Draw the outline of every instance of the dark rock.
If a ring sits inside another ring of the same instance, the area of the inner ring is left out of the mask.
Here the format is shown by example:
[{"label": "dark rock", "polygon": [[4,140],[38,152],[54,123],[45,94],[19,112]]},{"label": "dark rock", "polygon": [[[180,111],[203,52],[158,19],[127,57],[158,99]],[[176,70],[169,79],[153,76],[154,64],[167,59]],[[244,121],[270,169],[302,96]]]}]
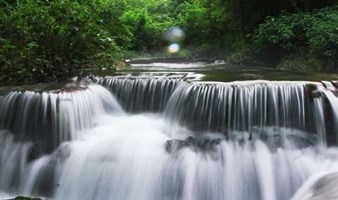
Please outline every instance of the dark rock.
[{"label": "dark rock", "polygon": [[166,142],[165,147],[166,151],[171,154],[175,154],[179,152],[181,149],[185,148],[189,148],[193,150],[193,151],[206,152],[211,152],[215,150],[214,148],[221,143],[221,139],[207,139],[195,138],[191,136],[190,135],[187,139],[183,140],[176,140],[178,139],[169,140]]}]

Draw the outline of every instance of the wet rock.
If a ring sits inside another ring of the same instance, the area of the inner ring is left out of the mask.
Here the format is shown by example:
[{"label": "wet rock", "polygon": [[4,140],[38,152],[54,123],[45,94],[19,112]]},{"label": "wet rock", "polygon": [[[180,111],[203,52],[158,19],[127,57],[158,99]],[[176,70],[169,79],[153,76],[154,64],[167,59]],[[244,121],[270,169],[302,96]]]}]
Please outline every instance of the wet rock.
[{"label": "wet rock", "polygon": [[317,85],[313,84],[307,84],[306,86],[306,90],[308,97],[311,103],[312,102],[313,102],[314,99],[317,98],[323,97],[322,91],[319,90]]},{"label": "wet rock", "polygon": [[165,148],[168,153],[172,153],[175,154],[184,148],[189,148],[197,152],[197,151],[204,152],[212,152],[216,146],[220,144],[221,140],[222,139],[205,139],[195,138],[191,136],[184,140],[179,140],[175,139],[171,140],[168,140],[165,145]]}]

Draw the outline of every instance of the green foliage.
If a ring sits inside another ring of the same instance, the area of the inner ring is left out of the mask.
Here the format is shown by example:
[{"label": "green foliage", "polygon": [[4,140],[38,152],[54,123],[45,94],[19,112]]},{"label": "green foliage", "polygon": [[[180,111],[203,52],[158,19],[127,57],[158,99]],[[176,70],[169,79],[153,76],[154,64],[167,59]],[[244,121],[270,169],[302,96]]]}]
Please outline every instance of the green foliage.
[{"label": "green foliage", "polygon": [[337,3],[337,0],[282,0],[270,1],[272,0],[228,0],[224,1],[220,0],[222,2],[227,2],[222,4],[229,8],[227,10],[237,22],[241,29],[245,33],[251,33],[257,26],[259,24],[263,23],[265,17],[269,16],[276,17],[284,13],[296,13],[306,11],[310,11],[321,8],[334,5]]},{"label": "green foliage", "polygon": [[[338,0],[324,0],[320,1],[316,0],[307,0],[303,1],[299,0],[280,0],[276,1],[266,0],[188,0],[184,1],[179,1],[180,3],[177,7],[177,20],[180,26],[186,30],[187,39],[185,41],[187,45],[200,46],[207,46],[211,45],[218,51],[233,52],[244,47],[249,40],[246,36],[251,34],[257,28],[259,24],[263,23],[266,17],[269,16],[273,19],[283,13],[296,13],[313,10],[324,7],[335,5]],[[284,34],[288,34],[286,30]],[[288,43],[288,39],[284,42]]]},{"label": "green foliage", "polygon": [[[180,26],[185,32],[185,40],[179,43],[187,47],[186,52],[179,52],[180,56],[189,52],[202,53],[209,56],[215,54],[237,52],[232,58],[235,62],[249,62],[256,59],[258,54],[267,61],[277,63],[284,59],[288,64],[297,55],[308,58],[310,54],[316,60],[326,60],[322,64],[328,66],[328,70],[337,64],[337,7],[313,11],[322,7],[335,5],[338,0],[281,0],[277,1],[261,0],[121,0],[0,0],[0,81],[13,79],[17,81],[32,80],[36,81],[57,80],[62,76],[82,70],[87,67],[110,68],[121,65],[117,58],[126,55],[130,55],[134,52],[145,52],[151,50],[162,50],[167,45],[163,38],[163,33],[173,26]],[[251,49],[248,43],[252,40]]]},{"label": "green foliage", "polygon": [[176,3],[170,0],[159,1],[155,0],[90,0],[86,1],[78,0],[73,1],[65,0],[20,0],[14,1],[0,0],[0,75],[0,80],[13,79],[18,81],[29,80],[42,81],[58,79],[66,74],[72,73],[87,67],[111,68],[116,64],[120,65],[116,57],[127,51],[143,51],[162,48],[165,43],[162,38],[163,32],[175,24],[174,10]]},{"label": "green foliage", "polygon": [[192,1],[187,1],[179,5],[176,10],[177,14],[177,19],[178,25],[182,27],[186,32],[186,38],[185,42],[187,45],[205,47],[213,46],[214,51],[219,51],[230,50],[236,48],[242,42],[242,32],[238,24],[238,20],[234,18],[231,12],[227,3],[223,1],[219,0],[210,1],[208,0],[194,0]]},{"label": "green foliage", "polygon": [[112,53],[119,50],[120,46],[127,45],[129,41],[125,37],[127,34],[117,19],[119,17],[111,12],[114,8],[112,4],[93,2],[72,1],[62,0],[49,1],[39,0],[27,0],[9,4],[1,1],[4,6],[0,10],[0,58],[1,74],[5,74],[10,78],[14,78],[17,80],[31,80],[42,81],[50,79],[56,80],[62,75],[76,71],[86,65],[92,65],[92,58],[103,51],[107,53]]},{"label": "green foliage", "polygon": [[177,18],[178,22],[181,27],[183,27],[186,32],[187,37],[186,39],[186,43],[191,44],[197,44],[202,41],[205,41],[207,36],[206,32],[207,30],[207,25],[204,17],[206,16],[207,10],[200,3],[196,2],[192,3],[188,2],[186,2],[182,4],[176,9],[179,11]]},{"label": "green foliage", "polygon": [[172,1],[163,1],[149,0],[145,1],[133,0],[129,0],[125,11],[120,18],[121,22],[125,25],[131,34],[131,46],[129,46],[129,50],[144,51],[154,49],[158,49],[162,47],[164,43],[162,36],[163,32],[169,28],[174,25],[174,18],[172,15],[172,11],[174,7],[172,4]]},{"label": "green foliage", "polygon": [[286,57],[278,64],[278,68],[285,69],[293,71],[322,71],[326,69],[323,69],[323,60],[321,60],[315,57],[308,55],[290,55]]},{"label": "green foliage", "polygon": [[282,15],[278,18],[270,17],[266,18],[265,23],[261,24],[252,36],[254,49],[263,57],[270,58],[274,58],[277,63],[287,56],[291,58],[296,55],[300,57],[310,57],[317,60],[321,60],[321,70],[338,70],[333,68],[338,66],[338,30],[337,26],[338,22],[338,6],[335,7],[322,9],[312,12],[304,12],[288,15]]}]

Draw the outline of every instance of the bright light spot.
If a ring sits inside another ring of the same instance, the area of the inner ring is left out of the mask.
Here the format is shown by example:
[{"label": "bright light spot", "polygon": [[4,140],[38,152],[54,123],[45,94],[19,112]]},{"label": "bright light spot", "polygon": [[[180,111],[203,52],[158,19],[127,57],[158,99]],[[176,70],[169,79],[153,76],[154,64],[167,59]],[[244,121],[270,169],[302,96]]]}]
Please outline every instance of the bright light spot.
[{"label": "bright light spot", "polygon": [[179,44],[175,43],[171,44],[168,48],[168,52],[170,53],[174,53],[178,52],[180,48]]},{"label": "bright light spot", "polygon": [[184,31],[179,27],[175,26],[173,27],[172,27],[165,32],[163,36],[164,36],[164,39],[168,40],[166,41],[174,42],[178,42],[183,40],[185,35]]},{"label": "bright light spot", "polygon": [[176,53],[180,50],[180,44],[183,40],[185,36],[185,34],[183,30],[179,27],[175,26],[170,28],[165,32],[164,32],[163,36],[165,40],[169,42],[170,44],[167,48],[167,52],[171,54]]}]

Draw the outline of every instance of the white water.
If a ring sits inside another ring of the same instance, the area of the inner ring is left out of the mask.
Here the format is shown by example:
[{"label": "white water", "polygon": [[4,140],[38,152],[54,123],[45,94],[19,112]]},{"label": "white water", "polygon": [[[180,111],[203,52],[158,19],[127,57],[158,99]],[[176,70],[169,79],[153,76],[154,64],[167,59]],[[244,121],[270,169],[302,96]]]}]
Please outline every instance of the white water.
[{"label": "white water", "polygon": [[[338,163],[338,151],[336,147],[326,148],[323,136],[319,135],[314,145],[299,145],[299,139],[306,141],[314,135],[300,130],[281,126],[277,127],[264,126],[262,130],[267,138],[264,142],[257,137],[251,141],[243,135],[250,135],[250,130],[231,130],[232,140],[226,140],[219,134],[204,132],[197,134],[179,125],[172,127],[172,120],[162,114],[125,114],[109,92],[102,87],[96,85],[89,87],[89,92],[67,94],[62,92],[61,97],[69,97],[74,107],[61,106],[64,112],[74,109],[81,119],[67,122],[84,128],[73,128],[71,141],[65,141],[51,153],[32,159],[30,149],[34,147],[33,142],[16,140],[10,131],[0,130],[0,197],[5,198],[7,194],[37,196],[45,196],[51,199],[89,200],[93,199],[150,200],[164,199],[201,200],[219,199],[268,200],[289,200],[311,176],[331,171]],[[312,109],[320,113],[316,118],[321,124],[324,120],[324,110],[318,108],[324,103],[320,100],[315,100]],[[316,127],[315,133],[325,134],[325,127]],[[305,97],[296,97],[296,103],[302,104],[301,99]],[[336,97],[328,95],[329,100],[336,101]],[[300,119],[301,127],[305,121],[305,117]],[[294,89],[285,91],[288,95],[290,91],[296,93]],[[281,134],[276,137],[276,127]],[[193,136],[197,139],[189,140],[188,136]],[[272,97],[278,101],[288,101]],[[86,112],[87,108],[92,108],[91,112]],[[172,146],[168,147],[168,141],[172,142]],[[303,116],[301,108],[299,116]],[[310,190],[303,189],[307,194]],[[107,101],[102,101],[103,95]],[[214,93],[206,91],[204,94]]]},{"label": "white water", "polygon": [[181,70],[184,69],[193,69],[204,68],[210,66],[224,65],[225,62],[222,60],[218,60],[213,63],[199,62],[180,63],[166,63],[158,62],[160,63],[153,62],[155,63],[137,64],[131,64],[131,67],[137,69],[141,69],[152,70],[156,71],[157,70],[179,69]]},{"label": "white water", "polygon": [[[278,148],[276,152],[271,152],[265,144],[259,141],[242,145],[235,142],[223,141],[210,152],[205,152],[186,147],[181,149],[177,153],[171,154],[165,151],[166,141],[171,139],[168,135],[171,129],[167,127],[167,123],[157,116],[146,115],[126,116],[115,117],[107,115],[98,117],[99,124],[75,141],[68,143],[70,154],[64,162],[57,162],[57,177],[54,184],[57,188],[53,199],[70,199],[74,200],[107,199],[196,199],[289,199],[310,175],[324,171],[335,164],[337,157],[318,155],[313,147],[301,150],[291,150]],[[1,152],[13,152],[12,154],[0,155],[6,162],[6,166],[0,169],[7,174],[1,176],[3,181],[1,185],[5,186],[15,175],[9,173],[11,164],[20,165],[19,171],[23,171],[19,176],[22,181],[22,185],[19,194],[34,195],[34,186],[38,181],[37,173],[57,155],[43,157],[31,163],[25,164],[25,149],[27,145],[22,145],[4,140],[8,147],[1,145]],[[338,154],[337,149],[331,149],[331,155]]]}]

